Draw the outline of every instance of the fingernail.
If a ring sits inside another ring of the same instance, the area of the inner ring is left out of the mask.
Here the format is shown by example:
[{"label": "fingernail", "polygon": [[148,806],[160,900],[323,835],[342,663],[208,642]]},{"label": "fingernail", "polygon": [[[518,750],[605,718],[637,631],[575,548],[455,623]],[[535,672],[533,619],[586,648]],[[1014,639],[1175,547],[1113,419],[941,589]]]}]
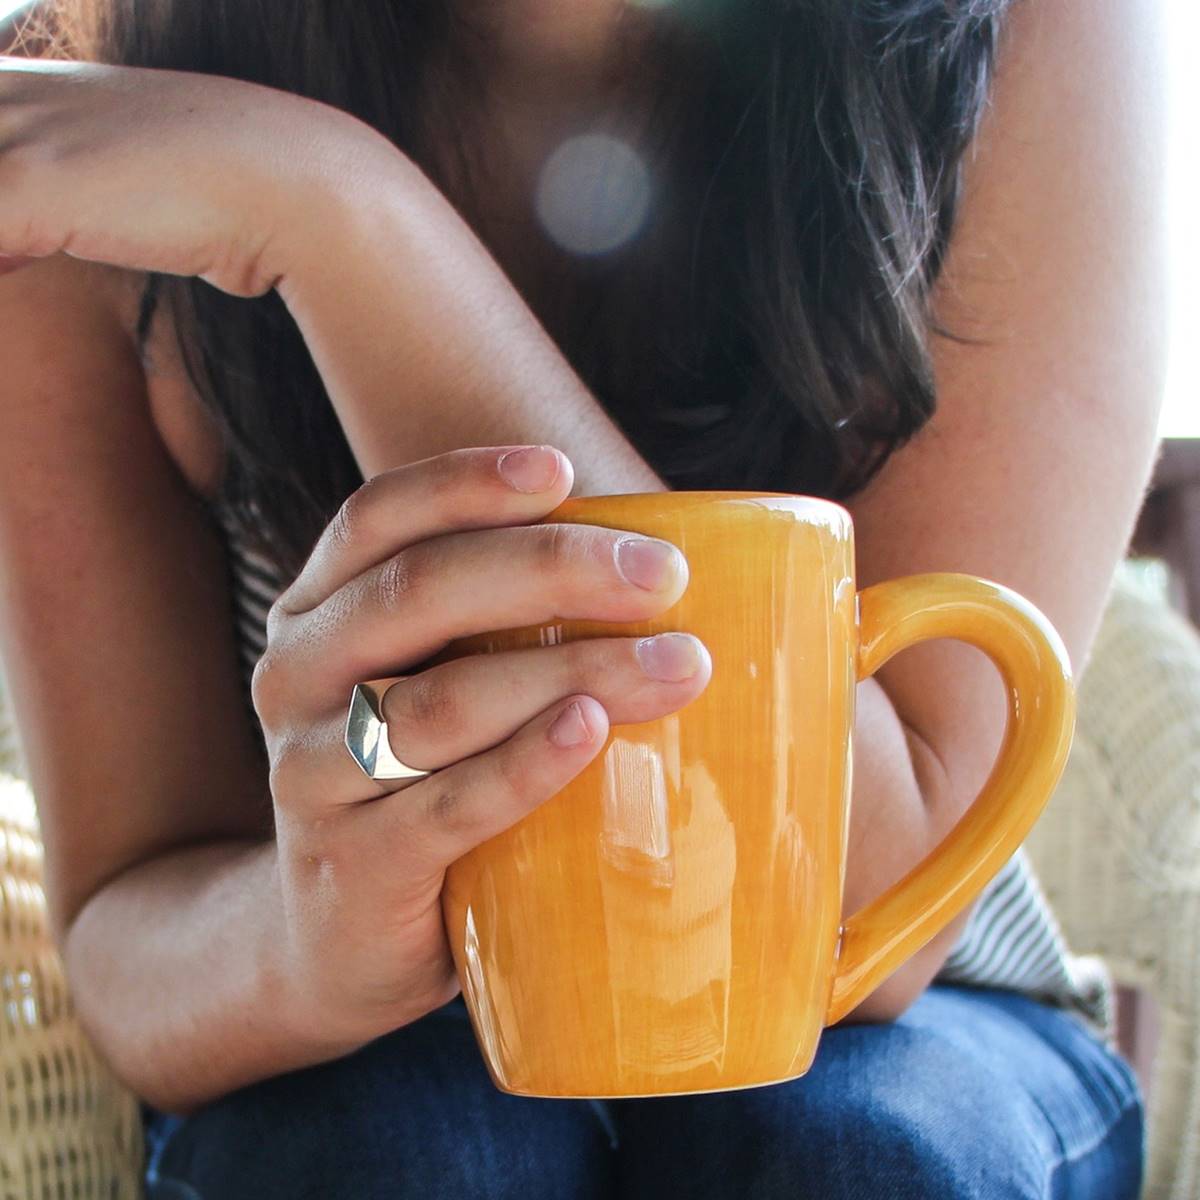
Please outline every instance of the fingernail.
[{"label": "fingernail", "polygon": [[676,682],[685,680],[693,676],[701,666],[700,645],[694,637],[681,633],[666,633],[640,639],[635,645],[635,651],[642,669],[648,677],[661,681]]},{"label": "fingernail", "polygon": [[645,590],[656,590],[663,586],[682,570],[682,557],[676,548],[667,542],[651,538],[629,536],[621,539],[616,543],[615,556],[618,569],[626,580]]},{"label": "fingernail", "polygon": [[503,479],[516,490],[526,493],[535,493],[548,490],[558,478],[560,470],[560,457],[553,448],[546,446],[536,446],[509,451],[498,460],[498,469]]},{"label": "fingernail", "polygon": [[564,748],[575,746],[588,741],[593,735],[579,703],[575,700],[563,710],[549,728],[548,735],[551,741],[557,745]]}]

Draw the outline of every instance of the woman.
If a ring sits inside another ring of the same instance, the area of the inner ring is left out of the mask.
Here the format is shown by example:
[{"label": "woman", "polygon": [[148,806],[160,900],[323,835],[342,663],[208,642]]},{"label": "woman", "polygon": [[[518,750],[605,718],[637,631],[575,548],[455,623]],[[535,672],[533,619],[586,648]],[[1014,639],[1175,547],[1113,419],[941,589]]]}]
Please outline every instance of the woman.
[{"label": "woman", "polygon": [[[616,638],[422,667],[448,637],[566,614],[624,621],[665,611],[687,583],[677,549],[596,528],[531,527],[568,494],[715,486],[801,491],[838,497],[855,516],[860,584],[921,570],[966,570],[1012,585],[1044,610],[1082,666],[1151,469],[1162,363],[1159,44],[1150,14],[1103,0],[621,4],[621,0],[444,5],[258,1],[216,9],[187,0],[60,0],[46,61],[4,60],[0,89],[0,298],[6,365],[0,389],[0,517],[4,651],[45,831],[52,916],[82,1018],[113,1066],[148,1102],[154,1196],[1136,1196],[1141,1168],[1142,1107],[1129,1069],[1103,1041],[1105,990],[1089,991],[1020,855],[982,898],[825,1037],[810,1075],[787,1084],[712,1095],[598,1102],[514,1098],[490,1085],[466,1020],[437,907],[444,867],[551,796],[600,752],[610,724],[656,718],[696,698],[711,670],[705,647],[682,633],[640,647]],[[860,687],[846,910],[859,908],[921,858],[957,820],[987,774],[1005,713],[991,667],[968,647],[939,642],[902,656]],[[396,754],[428,775],[395,794],[365,779],[340,742],[351,684],[395,673],[386,713]],[[64,726],[88,753],[62,754]]]}]

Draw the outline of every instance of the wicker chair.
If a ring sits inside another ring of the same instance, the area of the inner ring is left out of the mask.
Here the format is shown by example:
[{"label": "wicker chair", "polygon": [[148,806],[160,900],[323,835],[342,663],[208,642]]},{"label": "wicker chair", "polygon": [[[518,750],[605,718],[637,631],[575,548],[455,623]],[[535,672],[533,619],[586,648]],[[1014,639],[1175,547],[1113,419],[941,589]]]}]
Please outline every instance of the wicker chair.
[{"label": "wicker chair", "polygon": [[[1076,950],[1102,955],[1117,980],[1152,992],[1161,1006],[1162,1030],[1150,1103],[1149,1165],[1145,1195],[1150,1200],[1196,1200],[1200,1195],[1200,823],[1200,638],[1160,600],[1146,595],[1125,569],[1118,576],[1092,659],[1082,683],[1077,737],[1061,787],[1028,843],[1040,876]],[[10,740],[6,762],[2,695],[0,691],[0,772],[9,771],[8,783],[0,782],[0,1200],[46,1200],[66,1196],[123,1200],[138,1197],[142,1153],[137,1102],[106,1071],[73,1018],[60,964],[46,935],[40,880],[41,855],[29,790],[17,781],[18,765]]]},{"label": "wicker chair", "polygon": [[53,1200],[68,1197],[90,1200],[133,1200],[140,1195],[142,1138],[138,1102],[114,1079],[83,1034],[73,1014],[60,961],[48,937],[41,880],[42,853],[29,790],[12,776],[0,780],[0,1200]]},{"label": "wicker chair", "polygon": [[1094,650],[1081,682],[1076,736],[1061,786],[1026,843],[1040,879],[1074,950],[1102,955],[1117,982],[1146,991],[1156,998],[1162,1019],[1149,1099],[1149,1157],[1145,1196],[1151,1200],[1198,1200],[1200,1196],[1200,638],[1181,616],[1138,586],[1128,568],[1118,576]]}]

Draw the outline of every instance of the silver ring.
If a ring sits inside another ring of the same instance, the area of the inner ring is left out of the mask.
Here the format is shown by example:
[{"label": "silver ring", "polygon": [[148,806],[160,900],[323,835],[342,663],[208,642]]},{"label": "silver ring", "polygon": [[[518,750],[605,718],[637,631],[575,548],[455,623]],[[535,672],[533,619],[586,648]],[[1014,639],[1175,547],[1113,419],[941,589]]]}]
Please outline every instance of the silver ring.
[{"label": "silver ring", "polygon": [[416,781],[431,775],[433,771],[414,768],[400,761],[393,752],[389,741],[387,724],[382,715],[384,696],[391,686],[407,678],[407,675],[359,682],[354,687],[349,706],[345,732],[345,744],[351,756],[368,778],[377,781]]}]

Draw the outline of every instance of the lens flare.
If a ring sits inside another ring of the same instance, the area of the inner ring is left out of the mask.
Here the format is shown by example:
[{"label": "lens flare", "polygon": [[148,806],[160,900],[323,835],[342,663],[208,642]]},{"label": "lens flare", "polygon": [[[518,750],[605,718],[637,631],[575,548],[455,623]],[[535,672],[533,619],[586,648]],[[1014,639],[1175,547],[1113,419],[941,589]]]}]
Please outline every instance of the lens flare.
[{"label": "lens flare", "polygon": [[536,190],[536,211],[548,235],[563,248],[581,256],[607,253],[630,241],[641,230],[649,210],[652,190],[650,173],[640,155],[624,141],[606,134],[592,133],[571,137],[557,147],[543,165]]}]

